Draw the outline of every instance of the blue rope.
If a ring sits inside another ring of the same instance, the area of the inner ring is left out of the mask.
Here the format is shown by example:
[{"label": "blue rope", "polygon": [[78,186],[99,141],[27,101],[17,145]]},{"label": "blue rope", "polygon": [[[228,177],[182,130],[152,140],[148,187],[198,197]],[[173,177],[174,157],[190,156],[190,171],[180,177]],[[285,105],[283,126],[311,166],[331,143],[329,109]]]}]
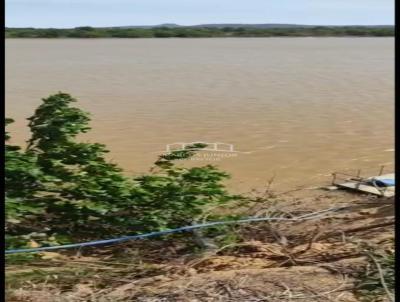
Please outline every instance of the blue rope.
[{"label": "blue rope", "polygon": [[179,228],[136,235],[120,237],[120,238],[101,240],[79,243],[55,246],[44,247],[24,249],[17,249],[5,250],[5,254],[28,253],[46,251],[62,249],[69,249],[79,247],[95,246],[109,244],[114,243],[118,243],[130,240],[147,238],[157,236],[175,233],[185,231],[189,231],[194,229],[203,228],[219,225],[229,224],[233,224],[249,222],[272,221],[298,221],[312,219],[324,215],[324,213],[341,210],[348,207],[339,207],[335,208],[332,208],[294,218],[265,217],[257,218],[253,217],[251,218],[229,221],[220,221],[181,227]]}]

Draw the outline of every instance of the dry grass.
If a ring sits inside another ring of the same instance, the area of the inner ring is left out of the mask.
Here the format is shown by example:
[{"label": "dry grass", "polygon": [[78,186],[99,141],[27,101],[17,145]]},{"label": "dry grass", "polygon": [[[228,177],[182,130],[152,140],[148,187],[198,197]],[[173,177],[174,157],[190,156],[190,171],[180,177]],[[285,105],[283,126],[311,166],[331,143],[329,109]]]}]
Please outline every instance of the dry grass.
[{"label": "dry grass", "polygon": [[261,202],[252,208],[253,214],[299,215],[337,205],[352,204],[354,208],[314,220],[286,223],[258,223],[235,228],[235,233],[239,239],[209,253],[204,253],[194,250],[187,240],[181,238],[135,242],[114,247],[95,250],[84,250],[83,255],[50,253],[41,254],[45,259],[8,263],[6,273],[7,301],[57,302],[66,301],[189,301],[359,301],[359,297],[354,295],[354,285],[359,274],[368,264],[366,249],[393,249],[393,200],[361,198],[335,192],[329,192],[324,194],[304,196],[292,195],[278,196],[279,202],[268,202],[269,208]]}]

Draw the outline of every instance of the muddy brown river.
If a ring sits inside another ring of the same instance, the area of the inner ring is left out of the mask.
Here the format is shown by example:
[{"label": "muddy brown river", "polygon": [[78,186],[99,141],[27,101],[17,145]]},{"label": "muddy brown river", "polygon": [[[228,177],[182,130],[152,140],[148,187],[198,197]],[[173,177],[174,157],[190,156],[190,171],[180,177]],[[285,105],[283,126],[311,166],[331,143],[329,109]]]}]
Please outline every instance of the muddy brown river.
[{"label": "muddy brown river", "polygon": [[274,176],[273,186],[278,190],[304,185],[311,186],[330,182],[330,173],[337,170],[351,172],[362,168],[362,173],[376,175],[381,164],[386,165],[385,171],[393,170],[394,152],[394,38],[213,38],[209,39],[6,39],[6,114],[17,121],[10,128],[14,143],[23,144],[28,135],[26,119],[40,103],[40,99],[58,91],[68,92],[78,99],[80,107],[92,113],[92,131],[81,139],[105,143],[110,150],[109,158],[123,167],[128,173],[136,175],[146,172],[159,154],[167,149],[169,144],[194,142],[223,143],[203,152],[186,164],[195,165],[215,164],[233,175],[228,185],[237,191],[261,188]]}]

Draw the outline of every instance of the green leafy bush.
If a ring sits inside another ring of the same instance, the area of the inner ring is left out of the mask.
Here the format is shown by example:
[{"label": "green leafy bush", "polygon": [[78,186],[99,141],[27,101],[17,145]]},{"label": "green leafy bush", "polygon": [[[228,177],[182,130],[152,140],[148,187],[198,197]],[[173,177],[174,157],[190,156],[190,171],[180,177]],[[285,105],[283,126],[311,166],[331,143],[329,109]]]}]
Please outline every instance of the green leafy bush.
[{"label": "green leafy bush", "polygon": [[[64,243],[77,239],[87,239],[102,238],[106,236],[151,231],[191,224],[208,206],[227,203],[238,198],[227,193],[222,182],[228,178],[227,174],[210,165],[190,168],[178,167],[173,162],[178,159],[187,159],[204,146],[200,145],[189,146],[184,150],[162,155],[158,158],[151,173],[137,178],[128,178],[122,173],[122,169],[106,160],[105,156],[108,151],[104,145],[97,143],[81,142],[77,140],[79,134],[89,131],[89,114],[71,105],[77,101],[66,93],[58,93],[45,99],[28,120],[31,134],[26,151],[22,151],[19,147],[6,144],[6,227],[8,246],[22,246],[32,240],[46,245]],[[6,141],[10,137],[6,133]],[[13,122],[8,118],[7,123]]]}]

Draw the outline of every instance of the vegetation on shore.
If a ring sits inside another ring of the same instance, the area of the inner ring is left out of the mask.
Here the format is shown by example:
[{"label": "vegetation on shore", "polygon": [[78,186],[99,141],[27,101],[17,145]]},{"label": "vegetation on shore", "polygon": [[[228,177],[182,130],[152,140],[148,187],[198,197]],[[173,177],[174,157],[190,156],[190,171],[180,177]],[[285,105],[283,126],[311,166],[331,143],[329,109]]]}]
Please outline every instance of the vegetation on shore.
[{"label": "vegetation on shore", "polygon": [[[10,136],[6,133],[5,157],[6,213],[6,240],[7,248],[28,247],[32,242],[36,245],[56,245],[78,240],[85,240],[152,231],[189,225],[205,211],[207,207],[224,204],[241,198],[229,194],[222,183],[224,179],[229,178],[227,174],[210,165],[202,167],[184,168],[175,164],[176,160],[189,158],[198,150],[205,147],[201,145],[189,146],[184,150],[160,155],[149,175],[133,178],[126,177],[118,166],[105,160],[105,155],[108,151],[103,144],[76,141],[77,136],[90,130],[89,124],[89,114],[72,105],[76,100],[66,93],[58,93],[45,99],[29,120],[31,135],[26,149],[9,144]],[[6,119],[6,124],[10,124],[13,119]]]},{"label": "vegetation on shore", "polygon": [[222,28],[210,27],[163,27],[141,28],[95,28],[86,26],[69,29],[62,29],[48,28],[44,29],[34,28],[5,28],[5,38],[174,38],[231,37],[307,37],[311,36],[320,37],[327,37],[356,36],[363,37],[367,36],[376,37],[387,37],[394,36],[394,27],[338,26],[293,27],[285,28],[262,28],[240,27],[226,27]]}]

